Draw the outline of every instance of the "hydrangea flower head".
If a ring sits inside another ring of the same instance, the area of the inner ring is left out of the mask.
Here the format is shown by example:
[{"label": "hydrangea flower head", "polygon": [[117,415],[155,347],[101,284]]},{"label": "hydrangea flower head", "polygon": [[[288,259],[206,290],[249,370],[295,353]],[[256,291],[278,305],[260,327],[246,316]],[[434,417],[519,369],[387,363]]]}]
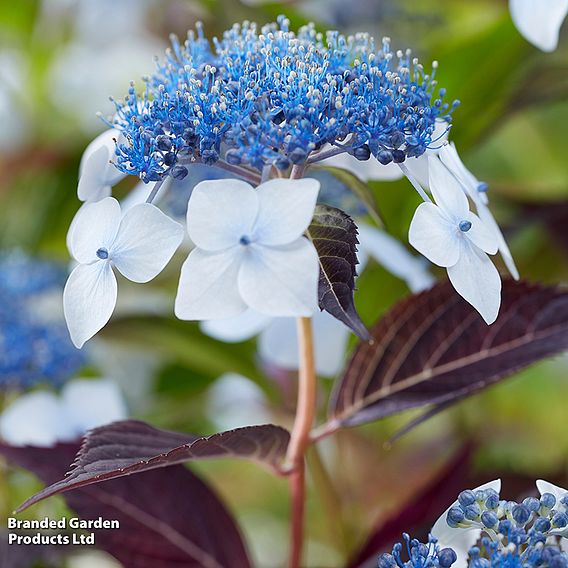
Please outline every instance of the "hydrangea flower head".
[{"label": "hydrangea flower head", "polygon": [[566,568],[568,564],[565,537],[568,525],[568,491],[541,480],[536,483],[541,497],[527,497],[522,502],[508,501],[500,498],[500,480],[496,480],[471,490],[462,491],[456,500],[437,521],[432,529],[432,534],[438,541],[440,546],[450,546],[456,554],[455,568],[465,567],[474,568],[521,568],[543,567]]},{"label": "hydrangea flower head", "polygon": [[205,39],[201,25],[189,33],[183,45],[173,36],[171,48],[153,75],[147,78],[145,92],[138,96],[133,84],[125,100],[115,101],[116,113],[110,125],[122,132],[125,141],[117,145],[116,167],[124,172],[138,176],[145,181],[158,181],[168,174],[178,179],[187,175],[187,164],[197,161],[212,164],[221,158],[233,165],[242,164],[261,170],[267,164],[286,170],[291,164],[305,164],[312,154],[328,144],[341,145],[358,159],[367,160],[372,155],[381,163],[399,162],[423,154],[431,143],[437,119],[449,120],[453,105],[443,102],[444,89],[436,95],[435,70],[429,75],[409,51],[393,53],[387,38],[377,47],[373,38],[363,33],[347,37],[335,32],[319,33],[311,23],[295,33],[290,30],[288,20],[281,16],[277,22],[259,28],[253,23],[236,24],[211,44]]}]

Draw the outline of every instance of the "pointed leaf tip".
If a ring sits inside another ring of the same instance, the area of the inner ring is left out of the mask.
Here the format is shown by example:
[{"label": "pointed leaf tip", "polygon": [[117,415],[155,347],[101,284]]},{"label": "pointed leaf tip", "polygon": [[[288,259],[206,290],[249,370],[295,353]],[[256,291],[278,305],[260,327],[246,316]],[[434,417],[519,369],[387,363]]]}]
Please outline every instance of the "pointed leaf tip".
[{"label": "pointed leaf tip", "polygon": [[356,267],[358,263],[357,254],[357,226],[350,216],[339,209],[320,203],[316,208],[312,222],[308,230],[308,236],[314,245],[318,253],[320,264],[320,273],[318,293],[320,309],[324,310],[345,324],[364,341],[370,340],[371,336],[361,320],[356,310],[353,297],[355,288]]}]

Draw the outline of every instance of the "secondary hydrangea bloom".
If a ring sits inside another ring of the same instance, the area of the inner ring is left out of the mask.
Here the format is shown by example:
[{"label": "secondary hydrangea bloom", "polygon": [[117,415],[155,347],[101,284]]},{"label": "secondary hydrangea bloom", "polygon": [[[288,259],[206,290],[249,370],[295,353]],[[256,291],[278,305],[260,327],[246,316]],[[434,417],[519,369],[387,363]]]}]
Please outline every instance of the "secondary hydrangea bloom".
[{"label": "secondary hydrangea bloom", "polygon": [[543,480],[536,481],[541,494],[540,498],[528,497],[520,503],[499,499],[500,480],[496,480],[475,489],[463,491],[455,502],[434,525],[432,533],[443,544],[451,547],[457,554],[456,568],[468,565],[473,568],[481,568],[498,565],[517,566],[556,566],[560,568],[568,566],[568,555],[561,551],[566,549],[564,537],[560,541],[555,537],[563,537],[567,534],[568,518],[568,492]]},{"label": "secondary hydrangea bloom", "polygon": [[406,158],[421,155],[430,146],[437,118],[449,119],[453,107],[443,101],[445,94],[442,89],[436,97],[435,71],[429,76],[409,51],[392,53],[388,38],[379,47],[367,33],[346,37],[336,32],[318,33],[313,24],[302,27],[297,34],[289,30],[289,22],[282,16],[277,22],[258,29],[255,23],[236,24],[211,44],[205,39],[201,27],[189,32],[183,45],[174,37],[165,60],[147,80],[145,93],[139,96],[132,85],[126,98],[115,102],[117,114],[108,122],[123,134],[125,142],[117,146],[116,165],[121,171],[138,176],[145,181],[159,181],[169,174],[177,179],[187,175],[187,164],[197,161],[211,164],[221,159],[233,165],[243,164],[261,170],[268,164],[284,170],[292,164],[306,164],[314,154],[330,143],[364,161],[373,156],[382,164],[403,162]]},{"label": "secondary hydrangea bloom", "polygon": [[436,157],[429,157],[429,166],[430,188],[436,203],[426,202],[418,207],[412,220],[409,232],[410,243],[436,265],[446,268],[451,282],[460,295],[476,308],[488,324],[494,322],[498,314],[500,303],[501,281],[499,273],[487,255],[496,253],[498,249],[495,234],[469,208],[469,203],[459,183]]},{"label": "secondary hydrangea bloom", "polygon": [[555,50],[558,44],[559,34],[562,24],[568,13],[568,0],[510,0],[510,9],[513,21],[518,29],[525,38],[539,48],[544,51],[550,52]]},{"label": "secondary hydrangea bloom", "polygon": [[410,540],[409,535],[404,535],[410,559],[406,564],[400,559],[401,545],[395,545],[392,554],[383,554],[379,559],[378,568],[402,568],[451,565],[455,568],[568,568],[568,556],[565,551],[565,539],[568,523],[568,492],[543,480],[536,481],[541,494],[540,498],[528,497],[521,502],[502,500],[499,495],[501,484],[500,480],[495,480],[472,490],[462,491],[456,500],[437,521],[432,529],[428,546]]},{"label": "secondary hydrangea bloom", "polygon": [[317,308],[317,286],[319,274],[319,263],[316,249],[303,235],[312,219],[320,184],[314,179],[291,180],[276,179],[262,184],[256,189],[241,180],[203,181],[194,188],[188,205],[187,222],[189,236],[196,246],[183,265],[174,311],[180,319],[197,320],[226,318],[238,315],[248,307],[270,316],[311,316]]},{"label": "secondary hydrangea bloom", "polygon": [[51,446],[59,442],[76,440],[88,430],[114,421],[126,419],[128,415],[121,391],[115,383],[108,379],[76,379],[66,384],[59,395],[49,391],[37,391],[20,396],[5,409],[0,416],[0,435],[5,442],[18,446],[30,445],[39,446]]},{"label": "secondary hydrangea bloom", "polygon": [[0,384],[1,388],[18,387],[28,387],[38,383],[47,382],[58,385],[73,376],[85,363],[83,355],[71,344],[64,322],[60,306],[60,297],[65,277],[64,268],[54,263],[31,258],[20,252],[0,254],[0,296],[2,300],[0,307]]},{"label": "secondary hydrangea bloom", "polygon": [[79,264],[71,273],[64,290],[64,310],[72,341],[79,348],[108,322],[116,305],[117,295],[117,281],[112,269],[113,265],[129,280],[140,283],[148,282],[162,271],[181,243],[183,236],[183,228],[153,205],[146,203],[137,205],[122,214],[120,204],[114,198],[108,197],[100,201],[87,204],[82,208],[69,239],[71,254]]}]

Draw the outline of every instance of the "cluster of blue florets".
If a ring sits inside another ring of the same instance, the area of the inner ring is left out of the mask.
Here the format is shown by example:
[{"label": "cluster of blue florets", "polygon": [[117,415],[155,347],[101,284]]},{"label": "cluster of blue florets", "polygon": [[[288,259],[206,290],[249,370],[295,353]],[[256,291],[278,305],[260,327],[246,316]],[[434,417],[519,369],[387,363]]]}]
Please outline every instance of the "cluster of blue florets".
[{"label": "cluster of blue florets", "polygon": [[[449,509],[446,519],[449,526],[456,530],[479,529],[482,535],[476,545],[469,549],[467,556],[468,568],[568,568],[568,557],[559,540],[568,534],[568,492],[558,500],[552,493],[543,493],[540,498],[528,497],[520,503],[500,499],[499,494],[492,488],[462,491],[456,504]],[[403,534],[404,544],[396,543],[391,553],[384,553],[379,557],[378,568],[450,568],[464,551],[441,547],[433,536],[424,544]]]},{"label": "cluster of blue florets", "polygon": [[521,503],[511,501],[501,500],[498,493],[494,489],[473,490],[464,491],[459,495],[457,504],[448,510],[447,519],[448,525],[453,528],[467,528],[476,527],[493,534],[503,535],[513,544],[534,544],[538,542],[544,542],[548,536],[554,535],[568,527],[568,517],[567,513],[568,499],[568,493],[559,502],[552,493],[545,493],[538,499],[534,497],[528,497]]},{"label": "cluster of blue florets", "polygon": [[[379,557],[378,564],[378,568],[449,568],[456,561],[457,557],[456,553],[450,548],[440,548],[435,538],[430,536],[427,544],[422,543],[416,539],[411,539],[409,534],[403,533],[404,545],[400,543],[395,544],[391,553],[384,553]],[[402,558],[405,551],[407,560]]]},{"label": "cluster of blue florets", "polygon": [[189,33],[183,45],[174,37],[164,61],[158,63],[156,72],[146,79],[146,91],[139,96],[132,84],[126,99],[115,102],[116,112],[111,125],[124,133],[117,145],[116,167],[126,173],[136,175],[145,181],[158,181],[168,175],[180,180],[187,175],[187,165],[196,161],[210,165],[221,159],[233,165],[243,165],[259,169],[271,165],[284,170],[293,165],[304,165],[309,157],[328,144],[341,145],[358,159],[367,160],[372,154],[380,163],[402,162],[407,158],[423,154],[432,141],[436,120],[449,120],[454,104],[445,103],[443,88],[436,95],[435,68],[429,76],[409,51],[392,54],[388,38],[377,48],[372,37],[366,34],[345,37],[337,32],[318,33],[313,25],[304,26],[296,33],[289,31],[289,21],[280,16],[278,22],[259,28],[253,23],[236,24],[211,44],[205,39],[201,26]]},{"label": "cluster of blue florets", "polygon": [[500,499],[499,495],[494,489],[468,490],[460,493],[457,504],[448,510],[447,523],[452,528],[479,528],[487,535],[481,539],[480,545],[469,550],[470,568],[493,568],[540,567],[568,568],[568,556],[552,542],[568,528],[568,493],[559,500],[552,493],[543,493],[540,498],[528,497],[520,503]]},{"label": "cluster of blue florets", "polygon": [[59,300],[66,271],[52,263],[34,260],[20,253],[13,253],[0,256],[0,294],[2,301],[0,308],[0,388],[16,387],[20,388],[43,382],[47,382],[58,385],[74,375],[84,363],[83,354],[73,346],[61,317],[43,314],[51,296],[56,295]]}]

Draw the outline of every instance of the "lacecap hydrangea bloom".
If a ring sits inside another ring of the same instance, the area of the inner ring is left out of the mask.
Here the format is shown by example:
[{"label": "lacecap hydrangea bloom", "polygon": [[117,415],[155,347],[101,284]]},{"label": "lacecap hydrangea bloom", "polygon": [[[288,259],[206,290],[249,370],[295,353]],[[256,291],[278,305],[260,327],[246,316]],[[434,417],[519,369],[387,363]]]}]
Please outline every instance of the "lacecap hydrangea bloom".
[{"label": "lacecap hydrangea bloom", "polygon": [[277,24],[269,24],[259,29],[252,23],[236,24],[211,44],[205,39],[201,27],[189,32],[183,45],[174,37],[164,62],[159,63],[156,72],[146,79],[146,90],[140,97],[133,86],[125,100],[116,101],[116,114],[110,122],[123,136],[124,141],[117,146],[116,167],[123,172],[136,175],[146,181],[158,181],[168,174],[176,178],[187,176],[187,165],[194,160],[212,164],[222,158],[230,164],[245,164],[260,169],[269,164],[285,170],[292,164],[305,164],[312,154],[327,144],[344,143],[349,152],[365,161],[371,154],[382,163],[402,162],[407,158],[421,155],[431,143],[437,117],[448,119],[453,106],[443,102],[444,90],[435,95],[434,72],[428,75],[409,52],[392,53],[388,38],[378,47],[367,33],[346,37],[336,32],[318,33],[313,25],[302,27],[297,34],[289,30],[287,18],[280,17]]},{"label": "lacecap hydrangea bloom", "polygon": [[[83,258],[77,257],[77,236],[105,232],[101,218],[87,227],[89,203],[111,199],[112,186],[128,174],[138,177],[147,189],[139,187],[120,205],[129,222],[128,237],[142,256],[165,255],[150,276],[155,276],[172,256],[176,247],[161,249],[159,240],[134,222],[137,212],[168,203],[167,195],[178,191],[183,181],[193,179],[190,168],[209,168],[217,182],[190,188],[184,203],[175,205],[186,219],[187,233],[195,247],[184,265],[175,305],[178,318],[206,320],[234,316],[249,308],[272,317],[310,316],[317,311],[318,264],[315,248],[304,234],[315,210],[318,181],[312,179],[313,165],[344,155],[353,164],[371,161],[374,166],[361,175],[381,177],[380,168],[395,167],[405,175],[426,202],[433,188],[421,186],[414,173],[443,151],[455,103],[444,102],[445,90],[438,88],[435,78],[437,63],[429,74],[409,50],[392,52],[388,38],[377,45],[369,34],[343,35],[334,31],[320,34],[312,23],[293,33],[285,16],[261,28],[252,23],[236,24],[219,38],[207,41],[199,24],[183,44],[173,36],[172,46],[151,76],[146,77],[142,94],[132,84],[124,100],[114,100],[115,114],[106,121],[111,128],[87,147],[81,166],[78,194],[84,205],[71,225],[67,245],[80,264],[67,287],[66,316],[76,344],[81,346],[108,321],[117,296],[112,266],[137,283],[151,278],[130,278],[119,265],[125,261],[98,238],[86,238]],[[508,250],[497,226],[478,194],[479,183],[470,196],[471,177],[448,168],[482,219],[468,237],[484,231],[487,237],[482,248],[472,241],[472,254],[442,259],[457,290],[490,322],[496,318],[500,301],[500,277],[486,256],[500,250],[506,261]],[[478,281],[472,258],[480,258],[492,276],[490,289]],[[422,240],[431,241],[440,235],[436,223],[428,223]],[[447,230],[441,246],[454,251],[457,237]],[[98,302],[90,302],[88,288],[97,280]],[[417,248],[432,260],[428,243]],[[218,171],[229,171],[232,179],[218,179]],[[390,266],[391,273],[406,274],[406,269]],[[78,282],[78,273],[91,276]],[[329,194],[323,186],[319,196]],[[390,169],[384,177],[393,179]]]},{"label": "lacecap hydrangea bloom", "polygon": [[527,497],[521,502],[502,500],[499,494],[501,485],[500,480],[495,480],[472,490],[464,490],[433,526],[428,544],[423,544],[404,535],[408,558],[405,562],[402,558],[403,545],[396,544],[391,554],[387,553],[381,555],[378,562],[379,568],[479,568],[568,568],[568,555],[566,549],[568,530],[568,491],[542,480],[536,482],[541,497]]}]

